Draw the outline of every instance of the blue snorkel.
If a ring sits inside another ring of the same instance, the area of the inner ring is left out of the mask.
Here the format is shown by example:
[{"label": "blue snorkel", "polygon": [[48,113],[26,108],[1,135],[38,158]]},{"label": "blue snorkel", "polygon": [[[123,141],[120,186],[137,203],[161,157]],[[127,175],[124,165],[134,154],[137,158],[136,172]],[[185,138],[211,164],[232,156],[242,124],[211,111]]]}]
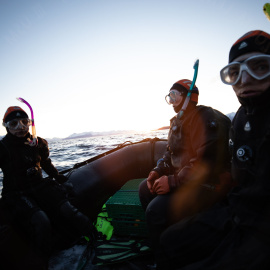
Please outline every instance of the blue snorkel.
[{"label": "blue snorkel", "polygon": [[193,69],[194,67],[194,74],[192,83],[188,92],[185,100],[183,105],[181,109],[177,115],[177,118],[180,119],[184,113],[187,107],[190,100],[190,99],[192,92],[193,89],[197,78],[199,63],[199,59],[197,59],[194,64]]}]

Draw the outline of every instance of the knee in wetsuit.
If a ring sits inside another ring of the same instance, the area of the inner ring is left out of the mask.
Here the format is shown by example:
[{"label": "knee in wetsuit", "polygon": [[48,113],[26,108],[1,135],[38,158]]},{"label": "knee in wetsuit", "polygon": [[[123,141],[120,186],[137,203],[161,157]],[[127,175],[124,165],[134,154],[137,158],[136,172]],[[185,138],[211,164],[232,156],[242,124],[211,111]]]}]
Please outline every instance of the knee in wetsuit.
[{"label": "knee in wetsuit", "polygon": [[147,184],[147,180],[146,179],[140,183],[139,190],[139,196],[142,207],[144,210],[145,212],[148,205],[153,199],[156,196],[152,194],[151,194],[148,188]]},{"label": "knee in wetsuit", "polygon": [[87,236],[94,240],[95,236],[95,227],[93,226],[93,222],[86,216],[80,212],[79,213],[78,209],[71,205],[69,201],[66,201],[60,205],[59,209],[59,213],[71,226],[75,228],[77,232],[75,232],[81,236]]},{"label": "knee in wetsuit", "polygon": [[31,218],[30,222],[32,230],[32,236],[35,246],[36,246],[45,254],[49,256],[52,250],[52,232],[51,223],[48,217],[44,211],[40,210],[34,213]]}]

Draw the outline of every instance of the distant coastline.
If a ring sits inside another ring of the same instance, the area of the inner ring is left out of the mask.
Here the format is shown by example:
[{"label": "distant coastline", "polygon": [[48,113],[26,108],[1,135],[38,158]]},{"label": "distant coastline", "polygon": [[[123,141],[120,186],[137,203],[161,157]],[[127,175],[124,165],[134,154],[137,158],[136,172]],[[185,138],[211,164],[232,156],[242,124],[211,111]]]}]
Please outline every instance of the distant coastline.
[{"label": "distant coastline", "polygon": [[155,130],[165,130],[171,128],[169,126],[166,126],[162,127],[158,129]]},{"label": "distant coastline", "polygon": [[90,137],[104,136],[117,135],[129,133],[133,133],[136,131],[132,130],[113,130],[113,131],[95,132],[88,132],[78,133],[74,133],[69,136],[65,138],[63,138],[64,140],[73,139],[83,138]]},{"label": "distant coastline", "polygon": [[[118,135],[124,134],[138,132],[134,130],[113,130],[113,131],[95,132],[88,132],[78,133],[74,133],[67,137],[63,138],[45,138],[48,140],[62,140],[77,139],[91,137],[103,136]],[[226,115],[229,117],[231,122],[235,115],[235,112],[232,112]],[[163,126],[163,127],[153,130],[154,131],[162,130],[166,130],[170,128],[169,126]],[[5,136],[0,136],[0,139],[4,137]]]}]

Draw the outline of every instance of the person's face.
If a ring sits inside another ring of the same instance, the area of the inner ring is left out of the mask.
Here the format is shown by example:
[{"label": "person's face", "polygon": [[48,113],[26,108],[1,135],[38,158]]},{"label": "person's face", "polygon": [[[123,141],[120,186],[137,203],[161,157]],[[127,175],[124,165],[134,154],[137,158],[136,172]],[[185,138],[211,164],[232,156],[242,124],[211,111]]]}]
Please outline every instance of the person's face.
[{"label": "person's face", "polygon": [[[243,98],[250,98],[255,97],[260,95],[267,90],[270,86],[270,76],[266,77],[265,79],[259,80],[256,79],[252,77],[249,73],[244,70],[239,80],[236,84],[232,86],[237,96]],[[243,61],[252,56],[259,55],[261,55],[261,53],[255,52],[251,53],[248,53],[240,56],[233,60],[233,62],[238,62]]]},{"label": "person's face", "polygon": [[172,89],[171,89],[169,93],[165,98],[167,102],[169,105],[173,105],[174,111],[175,109],[175,108],[179,106],[181,103],[183,99],[183,93],[179,92],[178,90]]},{"label": "person's face", "polygon": [[8,126],[9,132],[13,135],[21,138],[25,136],[26,136],[29,131],[29,123],[25,124],[24,123],[23,119],[19,119],[17,120],[11,120],[16,124],[10,125]]}]

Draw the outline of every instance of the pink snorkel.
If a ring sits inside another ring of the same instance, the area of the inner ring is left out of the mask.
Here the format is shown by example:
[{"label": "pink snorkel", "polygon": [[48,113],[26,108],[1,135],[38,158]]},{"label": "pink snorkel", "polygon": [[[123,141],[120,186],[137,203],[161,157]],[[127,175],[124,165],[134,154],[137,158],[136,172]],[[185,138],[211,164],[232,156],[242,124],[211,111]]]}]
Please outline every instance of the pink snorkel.
[{"label": "pink snorkel", "polygon": [[27,101],[22,98],[18,98],[16,99],[20,101],[20,102],[25,103],[29,108],[31,112],[32,129],[32,134],[33,140],[30,140],[29,138],[29,145],[32,146],[36,146],[38,144],[38,140],[36,134],[36,130],[34,120],[34,116],[33,111],[31,106]]}]

